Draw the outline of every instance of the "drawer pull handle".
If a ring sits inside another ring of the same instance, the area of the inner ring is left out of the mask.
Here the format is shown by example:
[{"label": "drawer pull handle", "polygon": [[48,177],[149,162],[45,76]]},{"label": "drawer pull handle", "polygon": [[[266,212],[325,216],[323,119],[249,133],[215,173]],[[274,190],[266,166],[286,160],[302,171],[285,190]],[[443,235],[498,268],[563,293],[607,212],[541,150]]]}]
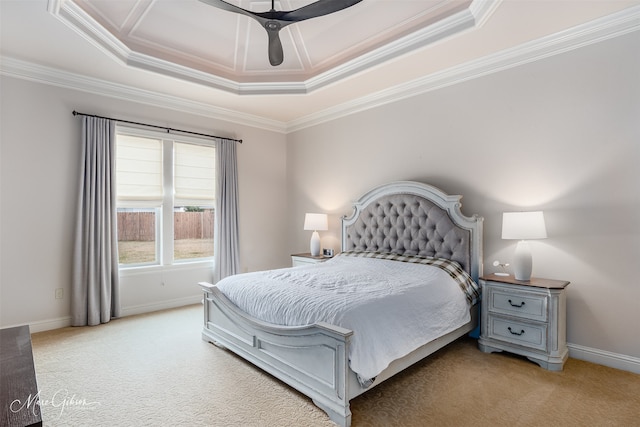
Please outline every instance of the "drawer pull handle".
[{"label": "drawer pull handle", "polygon": [[512,330],[511,327],[508,327],[509,332],[514,335],[518,335],[519,336],[524,334],[525,332],[525,330],[521,330],[519,333]]},{"label": "drawer pull handle", "polygon": [[510,298],[508,301],[511,306],[519,308],[523,307],[525,304],[525,302],[523,301],[518,305],[519,304],[514,304]]}]

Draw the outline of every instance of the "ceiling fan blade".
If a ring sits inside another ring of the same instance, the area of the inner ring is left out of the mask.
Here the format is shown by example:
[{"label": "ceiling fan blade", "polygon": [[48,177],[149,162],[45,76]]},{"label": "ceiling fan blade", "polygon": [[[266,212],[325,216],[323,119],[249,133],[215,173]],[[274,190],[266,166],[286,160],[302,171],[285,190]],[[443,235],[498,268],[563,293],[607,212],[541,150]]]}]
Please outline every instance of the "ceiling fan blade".
[{"label": "ceiling fan blade", "polygon": [[280,26],[276,28],[270,28],[267,26],[265,26],[268,36],[268,49],[269,61],[272,66],[278,66],[283,62],[284,56],[282,44],[279,36]]},{"label": "ceiling fan blade", "polygon": [[272,66],[280,65],[283,61],[284,57],[282,45],[279,35],[280,29],[290,24],[301,21],[333,13],[352,6],[363,0],[319,0],[308,5],[292,11],[278,11],[274,10],[274,1],[272,0],[272,7],[270,11],[266,12],[252,12],[239,7],[222,0],[199,0],[204,3],[220,9],[241,14],[250,17],[257,21],[266,29],[268,36],[269,60]]},{"label": "ceiling fan blade", "polygon": [[363,0],[319,0],[315,2],[295,10],[287,12],[280,12],[281,16],[277,17],[276,19],[293,22],[297,22],[333,13],[350,7],[362,1]]},{"label": "ceiling fan blade", "polygon": [[202,2],[220,9],[241,14],[254,19],[260,23],[265,29],[268,35],[268,52],[270,64],[274,66],[280,65],[283,61],[284,55],[279,33],[281,28],[292,22],[281,22],[277,20],[270,19],[275,11],[259,13],[254,13],[231,4],[223,0],[199,0]]}]

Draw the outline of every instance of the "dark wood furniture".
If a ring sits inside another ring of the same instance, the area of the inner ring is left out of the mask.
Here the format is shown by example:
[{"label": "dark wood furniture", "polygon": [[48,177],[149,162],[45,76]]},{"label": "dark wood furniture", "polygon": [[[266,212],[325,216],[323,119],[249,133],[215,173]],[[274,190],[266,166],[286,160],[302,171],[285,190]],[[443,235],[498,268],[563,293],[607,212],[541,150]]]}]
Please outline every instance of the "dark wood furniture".
[{"label": "dark wood furniture", "polygon": [[0,405],[2,409],[0,416],[0,425],[9,427],[42,426],[42,419],[32,351],[29,326],[0,329]]}]

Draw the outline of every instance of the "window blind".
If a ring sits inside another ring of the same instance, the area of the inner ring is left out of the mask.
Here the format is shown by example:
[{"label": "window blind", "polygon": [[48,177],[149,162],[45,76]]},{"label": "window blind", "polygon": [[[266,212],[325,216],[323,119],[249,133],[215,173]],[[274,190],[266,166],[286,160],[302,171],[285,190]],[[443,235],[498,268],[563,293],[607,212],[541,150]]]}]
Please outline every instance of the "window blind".
[{"label": "window blind", "polygon": [[162,204],[163,192],[162,163],[162,141],[158,139],[146,138],[127,135],[118,135],[116,143],[116,171],[117,175],[116,192],[119,206],[133,205],[135,200],[135,206],[158,206]]},{"label": "window blind", "polygon": [[215,147],[181,143],[177,142],[174,145],[174,195],[175,199],[174,204],[177,206],[190,206],[215,205]]}]

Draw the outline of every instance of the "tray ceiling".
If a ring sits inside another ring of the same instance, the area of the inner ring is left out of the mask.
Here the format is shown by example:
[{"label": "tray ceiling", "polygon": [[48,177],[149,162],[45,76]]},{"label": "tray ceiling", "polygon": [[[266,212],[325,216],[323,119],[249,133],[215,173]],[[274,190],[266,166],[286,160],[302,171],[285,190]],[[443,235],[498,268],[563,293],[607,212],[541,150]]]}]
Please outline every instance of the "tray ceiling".
[{"label": "tray ceiling", "polygon": [[[365,0],[347,9],[287,26],[280,32],[284,53],[284,62],[278,66],[271,66],[267,57],[268,43],[267,34],[256,21],[246,16],[213,7],[197,0],[171,1],[159,0],[51,0],[50,11],[70,26],[108,51],[118,60],[132,66],[182,78],[237,93],[305,93],[436,41],[473,27],[488,15],[497,1],[459,0]],[[228,0],[228,2],[251,11],[268,11],[271,7],[271,0]],[[280,0],[275,2],[275,10],[293,10],[314,2],[310,0]]]},{"label": "tray ceiling", "polygon": [[[142,106],[155,106],[280,132],[291,132],[371,108],[552,56],[628,33],[640,34],[640,0],[549,1],[475,0],[468,2],[441,2],[433,0],[366,0],[335,14],[290,25],[284,65],[275,68],[268,64],[265,31],[245,17],[216,9],[197,0],[0,0],[0,75],[35,81],[137,103]],[[300,0],[284,0],[276,6],[291,9],[307,3]],[[230,0],[249,8],[258,8],[259,4],[248,0]],[[146,117],[141,108],[141,116],[131,115],[136,120]]]}]

